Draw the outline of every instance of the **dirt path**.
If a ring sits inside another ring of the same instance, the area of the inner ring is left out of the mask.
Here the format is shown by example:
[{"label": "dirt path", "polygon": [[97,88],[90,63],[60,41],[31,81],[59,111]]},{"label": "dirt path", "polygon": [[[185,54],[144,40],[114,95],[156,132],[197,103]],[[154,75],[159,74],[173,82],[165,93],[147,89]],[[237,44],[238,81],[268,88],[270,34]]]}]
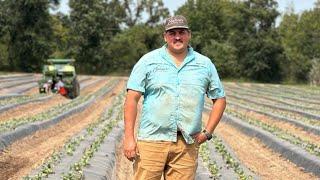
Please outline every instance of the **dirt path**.
[{"label": "dirt path", "polygon": [[[133,163],[126,158],[123,153],[123,140],[122,140],[116,153],[116,162],[115,179],[120,180],[132,180],[133,178]],[[142,102],[143,98],[141,98],[139,102],[138,108],[137,119],[135,129],[135,133],[137,133],[140,115],[142,106]]]},{"label": "dirt path", "polygon": [[[0,117],[0,122],[8,121],[9,120],[13,118],[29,117],[45,111],[55,106],[71,101],[71,100],[58,94],[53,94],[54,97],[51,98],[47,100],[39,102],[30,103],[23,105],[19,106],[16,108],[0,113],[1,119]],[[80,96],[84,96],[88,94],[90,94],[98,90],[104,86],[107,82],[107,77],[105,81],[104,79],[103,81],[93,85],[91,85],[83,89]]]},{"label": "dirt path", "polygon": [[[258,140],[258,139],[247,136],[235,128],[221,121],[215,131],[215,133],[222,137],[225,142],[232,148],[236,155],[243,165],[247,167],[252,171],[263,179],[317,179],[317,177],[309,173],[304,172],[302,169],[281,156],[279,153],[277,153],[266,147],[267,146]],[[203,119],[207,120],[208,116],[209,115],[205,114]]]},{"label": "dirt path", "polygon": [[114,89],[104,98],[96,102],[88,108],[79,114],[76,114],[64,120],[58,124],[54,126],[44,130],[39,131],[18,141],[14,143],[5,150],[7,151],[0,153],[0,168],[1,180],[10,179],[20,179],[25,176],[33,169],[37,167],[43,163],[54,151],[58,151],[68,139],[85,128],[90,124],[96,121],[103,111],[106,105],[113,103],[112,99],[118,95],[124,87],[125,83],[122,80],[121,83]]},{"label": "dirt path", "polygon": [[123,154],[123,143],[121,140],[121,144],[118,147],[116,157],[116,166],[115,175],[115,179],[120,180],[132,180],[133,178],[133,163],[126,159],[126,158]]}]

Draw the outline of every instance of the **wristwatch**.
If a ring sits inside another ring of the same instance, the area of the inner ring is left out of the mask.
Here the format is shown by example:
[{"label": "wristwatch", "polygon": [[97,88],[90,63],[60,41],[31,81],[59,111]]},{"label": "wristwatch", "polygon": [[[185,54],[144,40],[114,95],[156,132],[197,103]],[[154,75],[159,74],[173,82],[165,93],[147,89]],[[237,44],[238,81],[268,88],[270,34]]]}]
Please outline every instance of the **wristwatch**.
[{"label": "wristwatch", "polygon": [[212,133],[211,135],[208,131],[207,132],[205,128],[202,132],[203,133],[204,133],[207,139],[207,140],[211,140],[212,138]]}]

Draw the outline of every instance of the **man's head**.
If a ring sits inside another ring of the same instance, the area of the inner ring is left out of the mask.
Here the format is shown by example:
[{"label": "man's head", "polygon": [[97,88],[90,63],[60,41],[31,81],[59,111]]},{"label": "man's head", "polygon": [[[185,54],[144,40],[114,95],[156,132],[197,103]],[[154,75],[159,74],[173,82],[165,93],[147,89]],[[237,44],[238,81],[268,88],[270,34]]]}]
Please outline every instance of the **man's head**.
[{"label": "man's head", "polygon": [[185,52],[186,52],[189,42],[191,38],[191,33],[188,26],[186,18],[180,15],[177,15],[166,19],[164,26],[165,30],[164,35],[164,39],[165,41],[168,45],[168,49],[173,53],[179,54]]}]

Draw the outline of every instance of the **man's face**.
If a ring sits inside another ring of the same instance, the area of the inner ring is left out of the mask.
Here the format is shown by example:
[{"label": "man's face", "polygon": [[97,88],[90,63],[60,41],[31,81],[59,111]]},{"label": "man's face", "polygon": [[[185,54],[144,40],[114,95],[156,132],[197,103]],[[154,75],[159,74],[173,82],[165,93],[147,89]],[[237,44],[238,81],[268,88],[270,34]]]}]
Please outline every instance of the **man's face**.
[{"label": "man's face", "polygon": [[191,37],[191,33],[186,29],[178,28],[179,29],[174,29],[166,31],[164,34],[164,39],[167,43],[168,44],[168,48],[171,52],[176,53],[184,53],[187,48]]}]

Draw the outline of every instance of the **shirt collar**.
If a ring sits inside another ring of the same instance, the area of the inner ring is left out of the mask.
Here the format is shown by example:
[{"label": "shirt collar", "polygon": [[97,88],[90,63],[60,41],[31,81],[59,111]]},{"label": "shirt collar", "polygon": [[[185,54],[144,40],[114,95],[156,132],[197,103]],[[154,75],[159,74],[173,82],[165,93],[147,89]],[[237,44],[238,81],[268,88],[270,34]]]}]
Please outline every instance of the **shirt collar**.
[{"label": "shirt collar", "polygon": [[[195,57],[193,49],[189,44],[188,46],[188,52],[186,57],[183,62],[179,67],[180,70],[185,64],[186,64],[195,59]],[[167,51],[167,44],[166,44],[164,45],[163,45],[160,51],[161,55],[162,58],[171,64],[175,66],[176,66],[172,59],[171,58],[168,52]]]}]

